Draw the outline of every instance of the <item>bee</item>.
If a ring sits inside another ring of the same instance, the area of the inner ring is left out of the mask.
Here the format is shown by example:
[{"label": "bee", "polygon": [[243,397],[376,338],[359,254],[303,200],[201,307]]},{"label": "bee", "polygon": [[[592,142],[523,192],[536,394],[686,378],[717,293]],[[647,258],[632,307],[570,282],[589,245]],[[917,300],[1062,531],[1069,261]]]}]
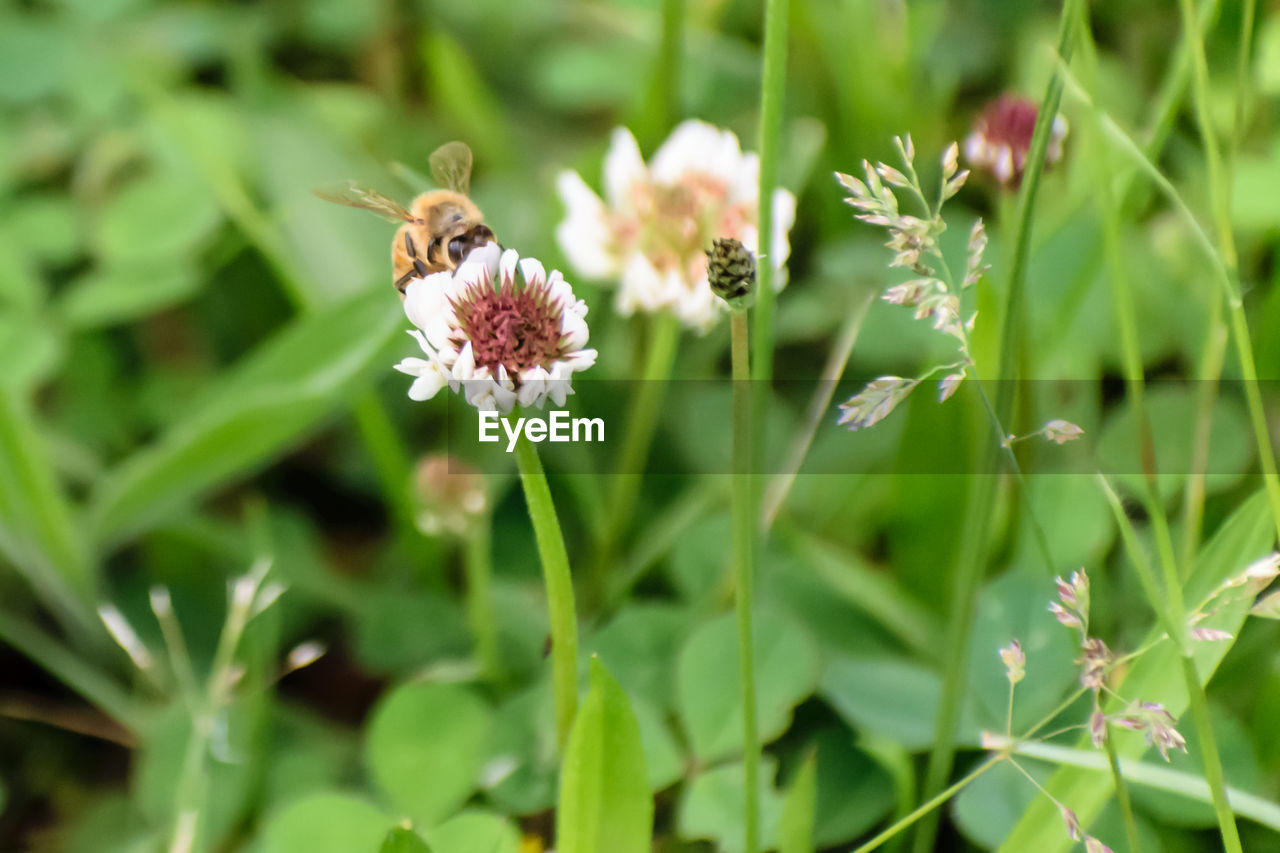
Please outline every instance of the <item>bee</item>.
[{"label": "bee", "polygon": [[470,149],[465,143],[454,141],[438,147],[429,158],[431,173],[439,188],[416,196],[408,208],[374,190],[359,187],[353,182],[339,190],[317,190],[316,194],[325,200],[374,212],[393,222],[401,223],[391,246],[394,286],[403,300],[409,280],[438,272],[455,270],[471,250],[494,240],[494,232],[483,222],[483,214],[468,196],[473,157]]}]

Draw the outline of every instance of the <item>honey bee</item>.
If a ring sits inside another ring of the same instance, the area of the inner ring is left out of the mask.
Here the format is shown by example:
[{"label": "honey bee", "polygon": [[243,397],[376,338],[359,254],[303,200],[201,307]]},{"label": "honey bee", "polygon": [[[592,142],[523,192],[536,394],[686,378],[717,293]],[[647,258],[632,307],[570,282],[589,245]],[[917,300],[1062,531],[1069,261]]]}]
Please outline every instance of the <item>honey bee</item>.
[{"label": "honey bee", "polygon": [[393,283],[403,300],[409,280],[438,272],[455,270],[471,250],[494,240],[494,233],[483,221],[483,214],[468,196],[473,157],[470,149],[465,143],[454,141],[442,145],[431,154],[429,161],[432,176],[441,188],[423,193],[416,197],[407,209],[395,201],[375,191],[357,186],[354,182],[339,190],[317,190],[316,194],[327,201],[368,210],[400,224],[392,244]]}]

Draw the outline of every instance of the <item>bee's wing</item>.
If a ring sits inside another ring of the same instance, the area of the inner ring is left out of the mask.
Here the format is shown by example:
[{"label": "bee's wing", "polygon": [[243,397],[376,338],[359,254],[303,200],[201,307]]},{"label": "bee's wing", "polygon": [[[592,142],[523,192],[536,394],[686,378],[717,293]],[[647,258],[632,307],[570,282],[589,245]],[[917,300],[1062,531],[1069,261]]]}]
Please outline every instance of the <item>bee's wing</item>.
[{"label": "bee's wing", "polygon": [[393,222],[401,221],[416,222],[417,217],[399,203],[373,190],[360,187],[353,181],[346,185],[334,188],[322,188],[314,190],[315,195],[327,201],[371,211]]},{"label": "bee's wing", "polygon": [[464,142],[454,141],[440,146],[430,155],[429,162],[431,172],[438,185],[464,195],[468,194],[470,177],[473,163],[473,156],[470,148]]}]

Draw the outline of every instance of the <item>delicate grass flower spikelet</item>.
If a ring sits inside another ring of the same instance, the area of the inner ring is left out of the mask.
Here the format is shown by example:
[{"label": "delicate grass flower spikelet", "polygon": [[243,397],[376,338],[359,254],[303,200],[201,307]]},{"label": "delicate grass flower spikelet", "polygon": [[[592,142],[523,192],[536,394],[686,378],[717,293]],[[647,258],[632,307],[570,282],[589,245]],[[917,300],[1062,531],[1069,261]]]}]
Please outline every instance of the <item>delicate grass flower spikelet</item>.
[{"label": "delicate grass flower spikelet", "polygon": [[1009,645],[1000,649],[999,654],[1005,666],[1007,677],[1011,684],[1016,684],[1024,678],[1026,673],[1025,667],[1026,661],[1024,652],[1020,643],[1017,639],[1013,639]]},{"label": "delicate grass flower spikelet", "polygon": [[754,303],[755,295],[756,266],[754,256],[739,240],[728,238],[718,238],[713,241],[711,250],[707,250],[709,286],[713,293],[728,304],[732,310],[746,310]]},{"label": "delicate grass flower spikelet", "polygon": [[679,124],[646,165],[633,135],[623,127],[615,130],[604,164],[604,201],[574,171],[559,175],[558,188],[568,213],[556,231],[559,242],[577,273],[593,279],[619,279],[616,306],[621,314],[670,310],[688,327],[705,333],[725,309],[709,290],[706,248],[715,237],[733,238],[775,266],[779,286],[785,283],[784,265],[789,253],[788,233],[795,217],[795,199],[787,190],[777,189],[774,196],[775,225],[765,252],[761,250],[758,228],[759,162],[757,155],[742,152],[736,135],[696,119]]},{"label": "delicate grass flower spikelet", "polygon": [[[1039,109],[1033,101],[1009,95],[1003,95],[986,107],[975,123],[974,129],[965,141],[965,157],[974,168],[989,171],[1003,186],[1016,187],[1020,185],[1030,148]],[[1055,115],[1045,158],[1046,167],[1061,159],[1063,143],[1068,129],[1064,116]]]},{"label": "delicate grass flower spikelet", "polygon": [[436,273],[410,282],[406,288],[405,313],[417,328],[411,331],[427,358],[405,358],[395,368],[416,378],[408,393],[413,400],[428,400],[446,386],[461,393],[469,404],[481,410],[508,413],[517,405],[541,407],[548,398],[560,406],[572,392],[571,375],[593,365],[597,352],[588,348],[587,305],[577,298],[558,270],[547,274],[541,263],[532,257],[521,260],[515,250],[502,251],[494,242],[474,251],[456,271]]}]

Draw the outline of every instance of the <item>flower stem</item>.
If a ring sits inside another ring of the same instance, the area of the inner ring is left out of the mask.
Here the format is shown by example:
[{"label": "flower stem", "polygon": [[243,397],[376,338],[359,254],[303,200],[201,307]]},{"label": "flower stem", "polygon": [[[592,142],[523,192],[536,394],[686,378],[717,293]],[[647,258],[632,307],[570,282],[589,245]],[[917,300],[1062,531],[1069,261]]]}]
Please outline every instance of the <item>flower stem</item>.
[{"label": "flower stem", "polygon": [[1105,743],[1107,757],[1117,797],[1117,801],[1123,820],[1125,831],[1130,853],[1141,853],[1141,845],[1128,788],[1122,775],[1119,759],[1113,737],[1107,736]]},{"label": "flower stem", "polygon": [[561,749],[565,746],[576,710],[578,690],[577,657],[577,631],[572,580],[567,553],[547,479],[536,449],[522,433],[515,447],[516,459],[541,562],[549,612],[553,684],[558,745]]},{"label": "flower stem", "polygon": [[835,389],[850,357],[871,304],[874,300],[874,294],[867,294],[859,299],[845,321],[823,369],[820,381],[811,400],[805,424],[796,435],[781,471],[772,478],[765,492],[762,525],[766,532],[771,528],[800,470],[818,428],[827,416]]},{"label": "flower stem", "polygon": [[466,602],[468,620],[475,645],[475,652],[483,675],[492,682],[502,679],[502,669],[492,597],[492,561],[491,546],[492,524],[487,511],[469,527],[465,537],[464,569],[467,581]]},{"label": "flower stem", "polygon": [[760,755],[756,718],[756,696],[753,655],[752,606],[754,583],[754,554],[757,531],[752,478],[751,416],[751,381],[749,369],[749,343],[748,316],[746,310],[733,310],[731,324],[731,347],[733,390],[733,464],[734,482],[732,490],[732,554],[736,585],[735,599],[743,713],[743,724],[745,853],[757,853],[759,846],[759,797],[758,778]]},{"label": "flower stem", "polygon": [[[944,683],[933,747],[925,776],[924,797],[931,798],[942,789],[953,767],[955,728],[965,689],[964,672],[978,591],[985,565],[998,477],[994,474],[998,448],[987,448],[970,498],[965,536],[956,577],[944,668]],[[1005,427],[1016,427],[1011,421],[1018,366],[1022,361],[1023,302],[1035,205],[1053,121],[1059,107],[1064,84],[1060,65],[1052,74],[1039,110],[1026,165],[1018,210],[1018,222],[1001,331],[999,382],[995,406],[996,420]],[[1065,0],[1060,18],[1057,51],[1065,65],[1073,51],[1080,0]],[[932,852],[937,830],[937,816],[932,814],[923,821],[916,834],[913,849],[918,853]]]},{"label": "flower stem", "polygon": [[764,262],[759,265],[756,303],[755,308],[754,379],[767,380],[772,377],[773,359],[773,316],[777,262],[772,257],[772,237],[775,226],[774,191],[776,186],[781,142],[782,111],[785,94],[789,0],[765,0],[764,37],[759,142],[760,157],[758,214],[758,253]]},{"label": "flower stem", "polygon": [[653,317],[643,373],[628,419],[613,485],[609,509],[591,581],[594,597],[601,601],[608,585],[609,571],[620,542],[627,534],[643,480],[642,471],[649,454],[678,346],[680,328],[678,318],[669,311]]},{"label": "flower stem", "polygon": [[893,838],[919,820],[932,812],[966,787],[972,782],[1006,757],[997,755],[989,758],[968,774],[918,807],[910,813],[857,848],[853,853],[869,853]]}]

